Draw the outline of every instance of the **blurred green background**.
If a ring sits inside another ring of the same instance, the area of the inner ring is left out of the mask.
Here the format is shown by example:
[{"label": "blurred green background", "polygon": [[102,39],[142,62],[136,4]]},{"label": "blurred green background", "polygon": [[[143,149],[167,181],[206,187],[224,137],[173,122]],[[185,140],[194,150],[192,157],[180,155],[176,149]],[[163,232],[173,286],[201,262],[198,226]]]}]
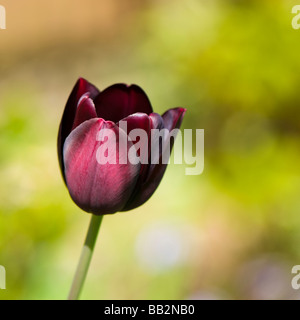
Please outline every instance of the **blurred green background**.
[{"label": "blurred green background", "polygon": [[299,299],[300,291],[291,289],[292,266],[300,264],[300,90],[300,31],[291,27],[291,8],[300,2],[279,0],[159,0],[99,0],[27,1],[1,0],[7,11],[7,30],[0,30],[0,262],[7,269],[6,290],[0,290],[0,299],[66,299],[89,222],[89,215],[79,210],[71,200],[60,175],[56,151],[56,140],[59,124],[67,98],[78,77],[83,76],[101,89],[117,82],[136,83],[146,91],[156,112],[162,113],[169,108],[181,106],[188,108],[182,128],[205,129],[205,170],[201,176],[185,176],[185,165],[170,165],[158,190],[146,204],[133,211],[104,217],[94,256],[81,299]]}]

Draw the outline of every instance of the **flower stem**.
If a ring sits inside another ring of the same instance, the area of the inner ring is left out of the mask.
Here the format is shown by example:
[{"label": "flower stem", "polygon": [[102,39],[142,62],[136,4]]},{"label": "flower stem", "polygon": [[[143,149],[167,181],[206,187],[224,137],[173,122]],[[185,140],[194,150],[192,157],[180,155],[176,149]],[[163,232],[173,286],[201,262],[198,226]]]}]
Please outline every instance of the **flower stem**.
[{"label": "flower stem", "polygon": [[103,214],[99,216],[93,215],[92,216],[89,227],[84,245],[81,254],[70,292],[67,300],[78,300],[84,283],[86,278],[89,267],[93,253],[94,248],[97,237],[101,224],[103,218]]}]

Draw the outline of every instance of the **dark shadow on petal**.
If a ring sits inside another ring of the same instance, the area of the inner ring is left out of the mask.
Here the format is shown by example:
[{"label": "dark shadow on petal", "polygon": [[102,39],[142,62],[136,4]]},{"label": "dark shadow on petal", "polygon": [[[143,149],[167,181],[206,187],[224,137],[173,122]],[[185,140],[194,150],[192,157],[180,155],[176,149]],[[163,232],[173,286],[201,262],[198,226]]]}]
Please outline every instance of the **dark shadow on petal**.
[{"label": "dark shadow on petal", "polygon": [[98,117],[115,122],[116,123],[122,119],[130,115],[138,112],[145,113],[149,115],[152,111],[151,104],[145,92],[141,88],[136,85],[127,86],[126,84],[116,84],[109,87],[99,94],[94,100],[98,116]]}]

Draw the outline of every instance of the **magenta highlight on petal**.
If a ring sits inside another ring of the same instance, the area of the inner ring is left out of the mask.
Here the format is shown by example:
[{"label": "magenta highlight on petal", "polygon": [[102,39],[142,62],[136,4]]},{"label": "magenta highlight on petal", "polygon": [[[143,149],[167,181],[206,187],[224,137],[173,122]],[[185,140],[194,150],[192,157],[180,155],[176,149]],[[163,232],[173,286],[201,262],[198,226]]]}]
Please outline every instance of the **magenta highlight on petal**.
[{"label": "magenta highlight on petal", "polygon": [[[81,77],[75,85],[66,104],[59,130],[58,139],[58,154],[60,166],[65,183],[74,202],[85,211],[96,215],[111,214],[121,211],[127,211],[135,208],[146,202],[156,190],[163,176],[167,166],[167,161],[173,146],[173,139],[166,148],[164,141],[171,141],[170,137],[179,128],[187,109],[181,108],[170,109],[161,116],[153,111],[150,101],[144,91],[137,85],[114,84],[101,92],[93,85]],[[160,135],[159,140],[153,132],[157,131]]]}]

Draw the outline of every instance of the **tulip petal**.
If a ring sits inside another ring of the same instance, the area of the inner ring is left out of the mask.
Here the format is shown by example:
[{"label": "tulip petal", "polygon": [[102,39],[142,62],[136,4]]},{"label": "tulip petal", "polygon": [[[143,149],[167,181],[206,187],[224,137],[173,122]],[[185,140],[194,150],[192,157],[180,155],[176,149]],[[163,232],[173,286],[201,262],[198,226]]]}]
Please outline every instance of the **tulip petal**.
[{"label": "tulip petal", "polygon": [[72,129],[73,130],[77,127],[82,123],[88,120],[93,118],[97,118],[97,115],[95,107],[93,102],[89,97],[89,93],[86,93],[81,97],[79,101]]},{"label": "tulip petal", "polygon": [[185,108],[174,108],[166,111],[162,116],[162,117],[164,121],[165,128],[169,130],[170,131],[176,128],[180,128],[183,118],[185,114],[186,110]]},{"label": "tulip petal", "polygon": [[[140,164],[134,165],[130,163],[124,164],[119,164],[119,157],[123,159],[127,156],[128,150],[132,145],[129,141],[127,146],[123,147],[119,145],[119,139],[123,138],[127,135],[123,130],[119,129],[114,123],[97,118],[94,118],[84,122],[80,125],[69,135],[64,144],[64,153],[65,173],[67,185],[71,196],[74,202],[85,211],[98,215],[114,213],[123,209],[133,191],[140,171]],[[116,152],[107,155],[108,163],[99,163],[99,159],[98,152],[105,143]],[[102,140],[104,133],[107,141]],[[114,155],[116,162],[114,163]]]},{"label": "tulip petal", "polygon": [[124,84],[116,84],[109,87],[99,94],[94,100],[98,116],[98,117],[115,122],[116,123],[122,119],[130,115],[138,112],[145,113],[149,115],[152,111],[151,104],[145,92],[141,88],[136,85],[128,86]]},{"label": "tulip petal", "polygon": [[[144,179],[147,173],[148,169],[148,164],[150,152],[150,141],[151,123],[150,118],[147,114],[143,113],[136,113],[123,119],[116,125],[120,126],[123,130],[124,122],[126,122],[126,131],[130,139],[132,130],[138,129],[143,131],[147,136],[147,141],[142,141],[143,147],[148,147],[145,153],[137,149],[141,164],[141,167],[138,180],[136,185],[138,186]],[[133,144],[136,145],[137,141],[132,141]],[[139,138],[143,140],[143,135]],[[138,143],[141,144],[139,139]],[[146,154],[146,156],[143,155]]]},{"label": "tulip petal", "polygon": [[148,132],[149,132],[150,128],[150,120],[149,116],[145,113],[138,112],[130,115],[128,117],[124,118],[117,123],[117,124],[119,127],[121,122],[126,122],[127,126],[127,134],[131,133],[129,132],[135,129],[142,129]]},{"label": "tulip petal", "polygon": [[[145,179],[142,183],[137,184],[134,194],[130,198],[126,205],[123,209],[123,211],[131,210],[141,205],[147,201],[153,194],[157,188],[161,181],[167,167],[167,164],[162,164],[162,157],[165,151],[169,152],[169,150],[162,150],[161,144],[158,149],[152,150],[150,152],[158,152],[154,150],[159,150],[159,160],[157,164],[150,164],[149,169],[147,175]],[[182,108],[175,108],[167,111],[161,118],[156,114],[150,115],[152,125],[154,130],[156,125],[156,129],[167,129],[171,131],[175,128],[179,128],[182,122],[186,109]],[[173,143],[171,143],[170,152],[172,149]],[[154,158],[158,157],[156,155]]]},{"label": "tulip petal", "polygon": [[58,136],[58,154],[59,162],[63,177],[65,181],[65,178],[63,160],[63,146],[65,141],[67,137],[70,133],[72,129],[77,108],[78,102],[83,95],[88,92],[91,99],[92,99],[99,94],[99,90],[93,85],[83,78],[79,78],[74,87],[72,91],[66,104],[60,126]]},{"label": "tulip petal", "polygon": [[[146,133],[148,138],[150,136],[150,132],[151,126],[150,119],[148,115],[144,113],[136,113],[134,114],[129,116],[123,119],[117,123],[117,127],[118,126],[124,130],[126,129],[126,132],[129,137],[132,130],[138,129],[142,130]],[[124,127],[124,123],[126,124],[126,128],[122,128]],[[148,140],[144,142],[148,145]],[[135,144],[134,141],[133,144]]]}]

